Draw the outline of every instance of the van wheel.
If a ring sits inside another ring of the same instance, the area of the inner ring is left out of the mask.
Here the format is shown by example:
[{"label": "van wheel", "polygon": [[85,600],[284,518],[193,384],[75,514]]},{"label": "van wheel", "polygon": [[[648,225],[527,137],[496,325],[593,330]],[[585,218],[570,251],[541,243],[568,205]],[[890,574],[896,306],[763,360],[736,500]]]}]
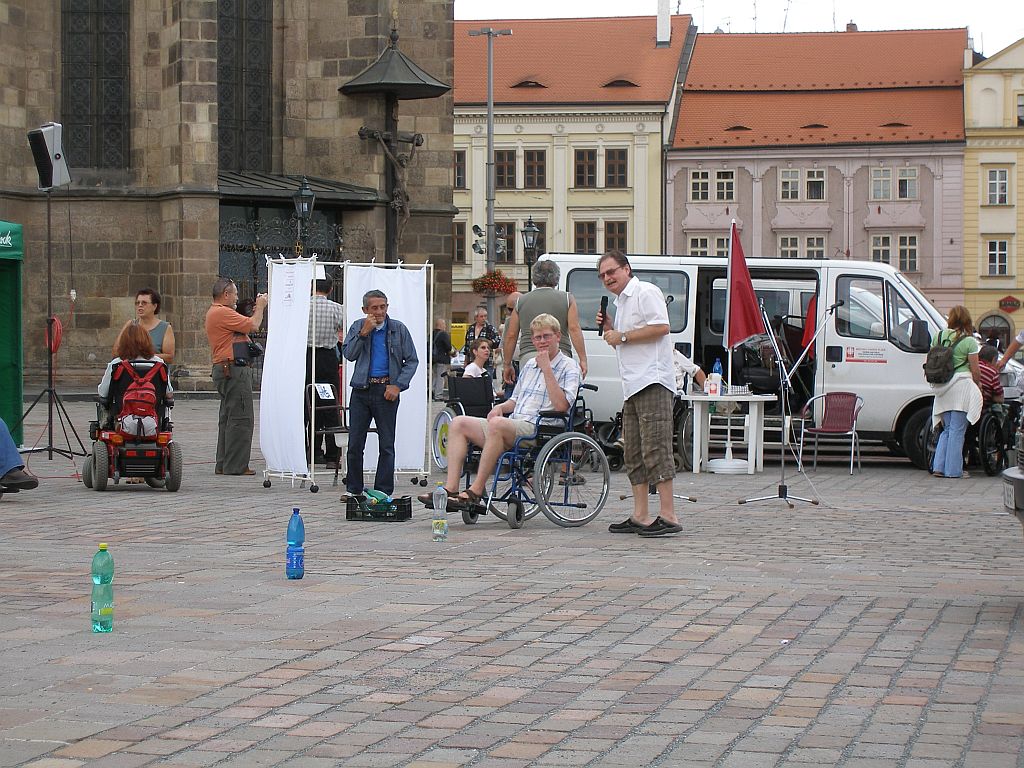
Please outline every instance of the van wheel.
[{"label": "van wheel", "polygon": [[914,466],[925,470],[929,469],[929,462],[927,452],[927,448],[930,429],[931,409],[926,407],[917,410],[906,420],[900,438],[900,444],[904,452]]}]

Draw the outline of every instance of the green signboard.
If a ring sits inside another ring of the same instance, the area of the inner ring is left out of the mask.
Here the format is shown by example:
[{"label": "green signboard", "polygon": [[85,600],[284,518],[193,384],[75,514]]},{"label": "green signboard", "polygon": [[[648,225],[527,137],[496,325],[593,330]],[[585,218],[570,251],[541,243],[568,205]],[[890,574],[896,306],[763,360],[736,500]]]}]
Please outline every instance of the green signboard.
[{"label": "green signboard", "polygon": [[11,429],[16,443],[21,444],[23,440],[21,427],[13,428],[23,412],[22,266],[24,251],[22,225],[0,221],[0,416]]}]

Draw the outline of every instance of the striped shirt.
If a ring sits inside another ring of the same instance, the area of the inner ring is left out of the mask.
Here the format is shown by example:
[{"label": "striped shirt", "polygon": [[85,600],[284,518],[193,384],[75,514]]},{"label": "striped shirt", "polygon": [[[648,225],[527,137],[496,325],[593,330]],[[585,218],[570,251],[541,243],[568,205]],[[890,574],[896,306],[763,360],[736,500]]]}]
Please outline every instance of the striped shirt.
[{"label": "striped shirt", "polygon": [[[511,418],[527,421],[534,421],[540,412],[546,410],[555,410],[548,394],[543,374],[536,362],[535,357],[522,365],[511,399],[516,403]],[[557,383],[567,400],[571,411],[580,383],[580,368],[574,360],[559,352],[551,362],[551,368]],[[558,423],[558,420],[544,419],[543,423]]]},{"label": "striped shirt", "polygon": [[983,397],[984,405],[987,406],[993,402],[994,397],[1002,398],[1004,391],[1000,380],[999,373],[995,368],[984,361],[979,360],[980,378],[980,387]]},{"label": "striped shirt", "polygon": [[[325,296],[314,294],[311,300],[307,339],[307,346],[325,348],[335,347],[338,342],[338,332],[345,330],[345,321],[342,305],[330,300]],[[315,320],[315,338],[314,335],[314,318]]]}]

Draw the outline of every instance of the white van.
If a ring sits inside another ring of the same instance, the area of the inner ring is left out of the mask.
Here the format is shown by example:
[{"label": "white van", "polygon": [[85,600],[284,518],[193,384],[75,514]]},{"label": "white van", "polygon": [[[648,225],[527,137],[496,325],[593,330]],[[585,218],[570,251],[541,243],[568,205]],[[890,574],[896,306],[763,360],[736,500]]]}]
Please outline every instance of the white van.
[{"label": "white van", "polygon": [[[926,445],[932,398],[921,368],[933,334],[946,326],[944,318],[906,278],[888,264],[860,261],[803,259],[751,258],[747,262],[756,293],[761,297],[790,361],[797,359],[803,349],[804,327],[812,300],[817,309],[810,322],[821,320],[827,325],[793,378],[793,411],[797,411],[810,397],[832,391],[853,391],[866,401],[857,422],[861,438],[885,441],[893,450],[904,452],[916,466],[927,468]],[[635,276],[659,286],[668,300],[671,342],[708,372],[718,358],[727,373],[729,365],[722,345],[727,261],[724,257],[628,256]],[[589,368],[588,382],[599,385],[598,392],[588,394],[587,401],[597,421],[609,421],[622,406],[622,391],[614,351],[600,339],[595,320],[602,296],[609,295],[597,275],[597,255],[547,254],[561,267],[560,286],[575,296],[587,346]],[[733,357],[734,378],[755,390],[774,391],[777,387],[764,346],[756,343],[738,348]],[[826,309],[840,302],[835,311],[826,314]]]}]

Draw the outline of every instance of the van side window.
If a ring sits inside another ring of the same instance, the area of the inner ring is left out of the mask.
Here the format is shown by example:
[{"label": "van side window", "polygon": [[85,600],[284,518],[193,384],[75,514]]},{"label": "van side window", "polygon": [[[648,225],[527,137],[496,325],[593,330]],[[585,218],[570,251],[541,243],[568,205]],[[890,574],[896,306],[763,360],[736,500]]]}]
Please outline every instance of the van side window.
[{"label": "van side window", "polygon": [[893,284],[886,284],[887,297],[889,337],[893,344],[903,350],[911,352],[915,351],[911,344],[911,333],[913,320],[920,319],[918,315]]},{"label": "van side window", "polygon": [[[609,313],[614,314],[614,295],[608,291],[597,276],[596,266],[592,268],[574,268],[567,274],[566,288],[574,297],[577,303],[580,322],[582,330],[597,331],[595,318],[600,308],[600,298],[607,295],[609,302]],[[666,296],[668,313],[671,333],[680,332],[685,329],[688,312],[688,277],[685,273],[649,270],[635,270],[633,274],[643,281],[653,283],[659,287]]]},{"label": "van side window", "polygon": [[837,298],[843,302],[836,312],[836,329],[840,335],[859,338],[880,339],[886,338],[884,303],[883,294],[883,280],[874,278],[852,277],[843,277],[837,279]]}]

